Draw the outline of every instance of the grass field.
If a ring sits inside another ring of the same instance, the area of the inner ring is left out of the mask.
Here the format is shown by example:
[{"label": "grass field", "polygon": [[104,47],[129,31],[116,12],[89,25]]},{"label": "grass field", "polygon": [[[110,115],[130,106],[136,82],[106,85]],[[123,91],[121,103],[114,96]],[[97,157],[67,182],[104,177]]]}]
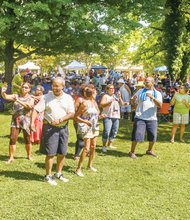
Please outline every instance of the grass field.
[{"label": "grass field", "polygon": [[19,137],[15,160],[12,164],[6,164],[5,161],[8,157],[8,151],[10,115],[0,113],[0,190],[1,194],[0,201],[0,219],[86,219],[84,220],[129,219],[149,219],[172,220],[177,219],[181,220],[190,219],[190,127],[187,127],[185,137],[187,143],[183,144],[176,142],[172,144],[169,143],[170,138],[171,124],[159,124],[158,141],[155,146],[155,151],[159,157],[158,159],[145,155],[148,142],[140,143],[137,148],[139,159],[135,160],[130,159],[127,155],[130,149],[130,138],[132,123],[126,120],[121,121],[120,131],[115,142],[116,150],[109,150],[107,154],[101,154],[101,137],[98,138],[97,154],[93,165],[98,169],[97,173],[90,172],[86,169],[87,163],[85,160],[84,169],[85,178],[81,178],[75,175],[76,163],[73,159],[75,137],[75,133],[71,122],[70,125],[69,148],[64,170],[64,175],[70,179],[70,183],[64,183],[58,182],[58,186],[53,187],[43,181],[44,171],[44,156],[38,153],[38,145],[33,146],[33,162],[26,160],[26,154],[23,143],[22,135]]}]

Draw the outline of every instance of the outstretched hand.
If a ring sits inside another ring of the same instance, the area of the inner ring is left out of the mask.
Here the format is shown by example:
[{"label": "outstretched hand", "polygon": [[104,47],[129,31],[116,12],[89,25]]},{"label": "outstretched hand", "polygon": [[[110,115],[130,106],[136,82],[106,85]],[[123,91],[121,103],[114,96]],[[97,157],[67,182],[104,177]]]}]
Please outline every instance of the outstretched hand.
[{"label": "outstretched hand", "polygon": [[99,119],[103,119],[107,117],[107,115],[105,114],[101,114],[100,116],[99,114]]},{"label": "outstretched hand", "polygon": [[31,127],[31,131],[35,132],[36,130],[35,125],[33,124],[31,124],[30,129]]}]

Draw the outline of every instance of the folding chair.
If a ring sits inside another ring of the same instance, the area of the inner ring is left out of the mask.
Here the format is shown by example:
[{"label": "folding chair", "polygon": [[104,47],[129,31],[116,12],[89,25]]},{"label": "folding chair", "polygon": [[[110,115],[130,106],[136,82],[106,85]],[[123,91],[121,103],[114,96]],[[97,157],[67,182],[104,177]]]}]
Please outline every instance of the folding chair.
[{"label": "folding chair", "polygon": [[158,121],[161,122],[161,121],[170,122],[171,118],[170,107],[170,103],[163,103],[161,108],[159,109],[158,114]]}]

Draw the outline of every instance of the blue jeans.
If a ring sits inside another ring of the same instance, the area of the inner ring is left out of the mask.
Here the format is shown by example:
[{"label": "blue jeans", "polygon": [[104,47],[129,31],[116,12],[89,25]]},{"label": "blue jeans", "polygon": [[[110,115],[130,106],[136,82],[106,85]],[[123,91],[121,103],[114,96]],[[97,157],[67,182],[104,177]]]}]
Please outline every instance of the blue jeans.
[{"label": "blue jeans", "polygon": [[103,130],[102,141],[105,142],[109,140],[109,141],[113,142],[113,141],[115,138],[117,134],[119,127],[119,119],[113,118],[107,118],[103,119],[103,124],[104,128]]}]

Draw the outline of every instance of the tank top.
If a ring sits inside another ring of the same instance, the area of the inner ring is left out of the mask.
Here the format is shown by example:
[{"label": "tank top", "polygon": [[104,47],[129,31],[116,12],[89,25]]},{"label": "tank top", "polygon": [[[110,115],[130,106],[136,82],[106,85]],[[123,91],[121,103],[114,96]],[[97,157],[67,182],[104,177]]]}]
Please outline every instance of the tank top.
[{"label": "tank top", "polygon": [[[115,101],[112,102],[111,105],[109,105],[103,108],[102,114],[104,114],[109,118],[118,118],[119,120],[120,116],[120,106],[117,98],[114,95]],[[105,96],[106,98],[106,102],[110,102],[113,98],[113,96],[110,96],[106,94]]]},{"label": "tank top", "polygon": [[96,107],[87,101],[87,108],[86,110],[81,117],[83,119],[90,121],[92,124],[92,130],[95,130],[97,126],[98,122],[98,111]]}]

